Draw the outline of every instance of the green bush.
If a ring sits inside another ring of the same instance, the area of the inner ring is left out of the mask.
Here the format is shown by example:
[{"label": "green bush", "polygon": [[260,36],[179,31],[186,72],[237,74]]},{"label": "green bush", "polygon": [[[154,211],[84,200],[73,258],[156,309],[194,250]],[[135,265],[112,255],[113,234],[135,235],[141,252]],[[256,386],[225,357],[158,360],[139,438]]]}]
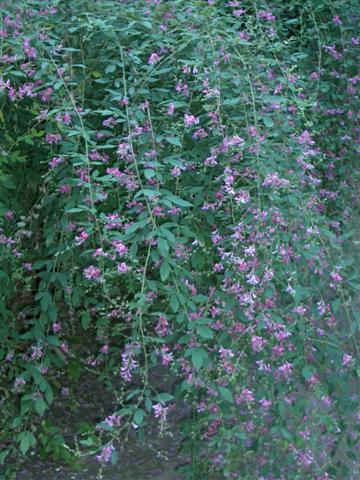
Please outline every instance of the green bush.
[{"label": "green bush", "polygon": [[[0,436],[0,460],[6,475],[34,448],[68,461],[91,453],[104,463],[117,460],[115,441],[134,425],[141,432],[150,416],[156,416],[162,429],[178,399],[184,399],[193,411],[183,422],[183,447],[193,460],[181,468],[184,478],[198,480],[218,474],[233,479],[311,479],[350,478],[348,458],[336,456],[344,443],[350,461],[354,459],[359,433],[358,403],[352,387],[358,381],[359,315],[354,298],[359,279],[351,221],[357,212],[355,193],[358,173],[359,130],[357,2],[316,0],[279,2],[206,0],[125,2],[84,0],[62,1],[1,1],[0,131],[1,299],[0,303],[2,424]],[[66,444],[50,413],[61,391],[65,402],[77,397],[70,387],[78,381],[84,368],[94,371],[114,395],[116,408],[77,444]],[[161,364],[176,378],[176,391],[157,392],[148,373]]]}]

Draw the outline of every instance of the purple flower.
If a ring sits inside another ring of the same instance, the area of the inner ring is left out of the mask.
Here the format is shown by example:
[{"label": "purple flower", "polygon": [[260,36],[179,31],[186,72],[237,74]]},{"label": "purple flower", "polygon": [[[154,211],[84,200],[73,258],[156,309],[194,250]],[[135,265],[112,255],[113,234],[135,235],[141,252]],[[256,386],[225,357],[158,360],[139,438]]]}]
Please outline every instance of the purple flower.
[{"label": "purple flower", "polygon": [[136,346],[134,344],[126,345],[124,352],[121,354],[122,360],[122,365],[120,371],[120,375],[126,382],[130,382],[132,378],[132,374],[133,370],[139,366],[135,358],[134,358],[136,354],[135,349]]},{"label": "purple flower", "polygon": [[96,459],[100,462],[107,463],[110,461],[112,453],[115,450],[113,446],[112,445],[108,445],[108,446],[103,447],[100,454],[96,456]]},{"label": "purple flower", "polygon": [[34,59],[37,57],[37,53],[35,48],[34,47],[30,47],[30,39],[28,38],[24,38],[23,43],[23,49],[26,56],[30,59]]},{"label": "purple flower", "polygon": [[234,16],[239,17],[243,15],[246,11],[245,9],[241,8],[239,9],[233,10],[233,12],[232,12]]},{"label": "purple flower", "polygon": [[21,377],[17,377],[14,381],[13,388],[14,386],[15,391],[18,391],[22,389],[20,388],[26,384],[26,381]]},{"label": "purple flower", "polygon": [[255,352],[259,352],[263,349],[267,342],[266,341],[266,340],[259,336],[253,336],[251,339],[251,343],[253,351]]},{"label": "purple flower", "polygon": [[260,18],[267,21],[271,21],[272,22],[276,20],[276,17],[271,13],[273,12],[267,11],[259,11],[258,16]]},{"label": "purple flower", "polygon": [[168,407],[164,406],[162,403],[158,403],[153,406],[154,414],[156,418],[160,418],[162,421],[166,421],[166,419],[168,411]]},{"label": "purple flower", "polygon": [[68,397],[70,393],[70,389],[67,387],[63,387],[61,390],[61,396],[66,397]]},{"label": "purple flower", "polygon": [[105,126],[107,126],[116,125],[116,121],[114,117],[110,117],[106,119],[101,123]]},{"label": "purple flower", "polygon": [[285,187],[289,185],[289,181],[285,179],[280,178],[278,172],[268,173],[262,185],[262,186],[267,187]]},{"label": "purple flower", "polygon": [[45,137],[46,142],[50,144],[57,144],[61,141],[62,137],[61,134],[47,134]]}]

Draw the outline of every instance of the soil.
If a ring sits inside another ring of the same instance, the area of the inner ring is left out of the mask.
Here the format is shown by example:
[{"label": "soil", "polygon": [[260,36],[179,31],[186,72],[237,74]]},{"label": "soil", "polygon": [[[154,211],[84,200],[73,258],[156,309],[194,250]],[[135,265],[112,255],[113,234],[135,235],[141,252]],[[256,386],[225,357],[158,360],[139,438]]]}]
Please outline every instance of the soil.
[{"label": "soil", "polygon": [[[50,459],[42,459],[38,452],[34,452],[28,462],[22,466],[17,475],[16,480],[148,480],[181,480],[176,471],[176,467],[185,461],[184,456],[179,453],[180,440],[179,419],[188,413],[189,408],[184,405],[177,407],[176,411],[169,415],[169,422],[166,430],[162,432],[156,419],[152,419],[148,424],[142,440],[135,430],[130,431],[127,437],[114,444],[119,456],[119,460],[116,465],[106,464],[103,468],[94,456],[85,457],[77,468],[61,464]],[[78,431],[83,425],[97,423],[113,412],[113,403],[106,390],[89,375],[83,375],[77,384],[77,394],[78,404],[72,408],[65,407],[60,400],[54,410],[58,418],[51,419],[55,425],[61,424],[61,432],[67,440],[71,440],[74,431]],[[168,382],[168,375],[161,368],[152,373],[152,381],[158,384],[158,389],[163,384]]]}]

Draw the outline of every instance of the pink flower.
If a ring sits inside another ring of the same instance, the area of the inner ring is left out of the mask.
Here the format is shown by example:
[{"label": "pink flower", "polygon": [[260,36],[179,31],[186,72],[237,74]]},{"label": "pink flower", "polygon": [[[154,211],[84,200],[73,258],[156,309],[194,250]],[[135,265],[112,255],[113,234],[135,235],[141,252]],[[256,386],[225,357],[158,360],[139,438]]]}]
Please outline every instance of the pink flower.
[{"label": "pink flower", "polygon": [[265,410],[267,410],[271,407],[272,403],[272,401],[270,400],[268,400],[264,398],[259,401],[260,406]]},{"label": "pink flower", "polygon": [[207,137],[208,135],[208,134],[205,129],[201,128],[194,132],[194,133],[192,137],[194,139],[202,139]]},{"label": "pink flower", "polygon": [[160,60],[160,56],[156,53],[152,53],[149,57],[148,59],[148,63],[149,65],[153,65],[154,64]]},{"label": "pink flower", "polygon": [[58,191],[59,193],[64,194],[69,194],[71,191],[71,185],[67,184],[65,184],[60,186],[59,185]]},{"label": "pink flower", "polygon": [[59,164],[63,163],[64,160],[62,158],[58,157],[54,157],[49,163],[50,168],[52,169],[56,168]]},{"label": "pink flower", "polygon": [[71,117],[70,113],[66,112],[65,113],[63,118],[63,122],[65,125],[69,125],[71,122]]},{"label": "pink flower", "polygon": [[128,247],[124,245],[121,241],[115,240],[116,241],[112,242],[113,246],[114,246],[117,253],[121,256],[125,255],[128,251]]},{"label": "pink flower", "polygon": [[181,169],[177,166],[175,166],[171,171],[171,175],[174,177],[179,177],[181,174]]},{"label": "pink flower", "polygon": [[75,237],[75,244],[78,246],[82,244],[86,241],[89,236],[89,234],[84,231],[82,231],[79,235]]},{"label": "pink flower", "polygon": [[342,364],[345,368],[346,367],[350,366],[353,360],[353,356],[345,353],[343,356],[342,360]]},{"label": "pink flower", "polygon": [[54,333],[59,333],[57,332],[61,331],[61,323],[53,323],[52,328],[52,329]]},{"label": "pink flower", "polygon": [[114,176],[119,178],[120,177],[123,175],[117,167],[112,167],[114,168],[107,168],[106,171],[107,174]]},{"label": "pink flower", "polygon": [[305,130],[300,136],[298,140],[299,144],[301,144],[314,145],[315,143],[310,134],[308,130]]},{"label": "pink flower", "polygon": [[84,277],[89,280],[98,280],[101,274],[101,269],[92,265],[84,269]]},{"label": "pink flower", "polygon": [[167,115],[172,116],[174,112],[174,104],[175,103],[171,102],[168,107],[167,114]]},{"label": "pink flower", "polygon": [[284,364],[279,367],[278,368],[277,370],[279,375],[286,377],[292,374],[293,365],[291,363],[287,362],[284,363]]},{"label": "pink flower", "polygon": [[341,275],[337,272],[333,271],[330,275],[331,279],[335,282],[340,282],[342,279]]},{"label": "pink flower", "polygon": [[168,335],[169,333],[169,325],[167,320],[166,317],[162,316],[160,316],[158,320],[157,324],[155,328],[156,333],[161,337],[164,337]]},{"label": "pink flower", "polygon": [[245,41],[249,41],[250,39],[250,35],[246,32],[239,32],[239,36],[241,40]]},{"label": "pink flower", "polygon": [[117,271],[120,273],[125,273],[129,271],[129,267],[127,266],[125,262],[120,263],[117,267]]},{"label": "pink flower", "polygon": [[243,388],[242,392],[238,395],[237,395],[235,399],[237,404],[239,404],[245,402],[252,402],[256,399],[255,398],[252,391],[246,388]]},{"label": "pink flower", "polygon": [[194,116],[194,115],[185,114],[184,117],[184,122],[186,127],[191,127],[191,126],[199,124],[199,118]]}]

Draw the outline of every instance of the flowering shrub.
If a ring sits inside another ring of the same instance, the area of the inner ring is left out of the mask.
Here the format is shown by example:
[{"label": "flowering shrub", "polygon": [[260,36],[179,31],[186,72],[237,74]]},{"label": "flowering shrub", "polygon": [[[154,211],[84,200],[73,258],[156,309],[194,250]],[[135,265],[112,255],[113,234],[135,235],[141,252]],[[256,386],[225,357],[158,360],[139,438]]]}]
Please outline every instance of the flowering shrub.
[{"label": "flowering shrub", "polygon": [[[359,151],[357,59],[360,41],[355,32],[357,2],[296,1],[282,2],[200,0],[127,2],[2,0],[0,93],[1,99],[1,300],[1,371],[2,418],[0,462],[9,475],[16,461],[37,446],[57,459],[93,453],[101,463],[117,462],[116,440],[129,428],[145,429],[148,418],[156,417],[162,430],[180,397],[193,411],[182,423],[183,447],[192,459],[180,469],[186,479],[206,479],[218,474],[232,479],[350,478],[349,465],[359,445],[359,411],[354,386],[357,381],[360,316],[354,295],[360,278],[352,249],[352,225],[358,169],[355,159]],[[116,407],[79,446],[66,443],[50,416],[54,399],[68,390],[85,367],[97,373],[114,395]],[[158,393],[152,384],[150,371],[160,365],[172,372],[177,388]]]}]

